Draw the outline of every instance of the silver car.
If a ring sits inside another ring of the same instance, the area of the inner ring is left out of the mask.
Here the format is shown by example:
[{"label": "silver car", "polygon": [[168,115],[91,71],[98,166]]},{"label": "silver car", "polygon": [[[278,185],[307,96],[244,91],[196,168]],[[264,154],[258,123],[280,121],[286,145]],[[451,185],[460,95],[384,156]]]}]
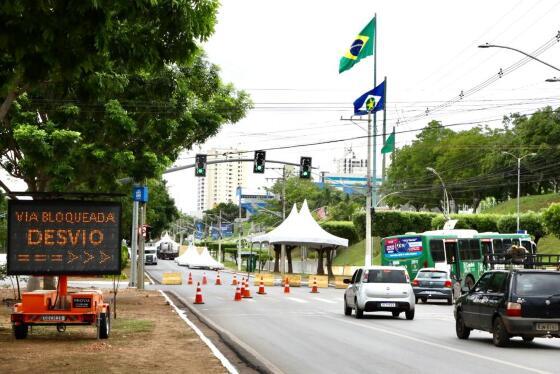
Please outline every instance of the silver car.
[{"label": "silver car", "polygon": [[411,320],[414,318],[415,306],[415,298],[408,274],[405,268],[401,266],[373,266],[369,267],[363,267],[356,270],[351,280],[344,280],[349,285],[344,294],[344,311],[345,315],[351,315],[354,308],[356,318],[362,318],[364,312],[382,311],[387,312],[391,312],[394,317],[398,317],[401,312],[405,312],[406,319]]}]

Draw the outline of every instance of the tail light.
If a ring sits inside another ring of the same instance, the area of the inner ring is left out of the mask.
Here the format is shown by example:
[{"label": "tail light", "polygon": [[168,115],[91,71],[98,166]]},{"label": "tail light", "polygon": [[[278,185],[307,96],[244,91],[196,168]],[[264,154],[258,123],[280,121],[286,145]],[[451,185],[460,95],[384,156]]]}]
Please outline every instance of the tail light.
[{"label": "tail light", "polygon": [[419,281],[416,279],[415,278],[412,282],[412,286],[417,287],[419,286]]},{"label": "tail light", "polygon": [[452,282],[450,280],[446,280],[444,284],[444,287],[449,288],[453,287],[452,286]]},{"label": "tail light", "polygon": [[95,319],[96,315],[94,314],[84,314],[82,317],[83,322],[88,323],[93,323]]},{"label": "tail light", "polygon": [[521,315],[521,304],[519,303],[509,302],[507,303],[506,314],[507,316],[518,317],[522,316]]}]

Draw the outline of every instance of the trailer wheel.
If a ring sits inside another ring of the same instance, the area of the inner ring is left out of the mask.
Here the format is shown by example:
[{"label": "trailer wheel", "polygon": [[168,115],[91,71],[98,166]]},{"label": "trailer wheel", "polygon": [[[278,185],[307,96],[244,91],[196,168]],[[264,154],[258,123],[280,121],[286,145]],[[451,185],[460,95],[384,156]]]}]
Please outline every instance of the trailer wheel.
[{"label": "trailer wheel", "polygon": [[110,329],[110,313],[108,309],[106,313],[102,313],[99,315],[98,326],[98,338],[101,339],[106,339],[109,337]]},{"label": "trailer wheel", "polygon": [[24,324],[20,324],[18,325],[12,324],[12,327],[14,335],[16,339],[24,339],[27,337],[28,333],[28,325]]}]

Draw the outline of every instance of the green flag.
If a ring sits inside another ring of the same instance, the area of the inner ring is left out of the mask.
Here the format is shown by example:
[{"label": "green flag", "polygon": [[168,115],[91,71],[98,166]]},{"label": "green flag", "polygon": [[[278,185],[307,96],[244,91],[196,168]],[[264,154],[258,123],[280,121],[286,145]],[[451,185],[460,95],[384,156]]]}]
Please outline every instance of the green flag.
[{"label": "green flag", "polygon": [[384,154],[386,153],[390,153],[394,150],[395,146],[395,134],[393,131],[386,140],[385,144],[384,145],[381,150],[381,153]]},{"label": "green flag", "polygon": [[376,24],[375,16],[359,34],[355,39],[350,47],[343,57],[340,59],[339,68],[339,74],[350,69],[363,58],[373,55]]}]

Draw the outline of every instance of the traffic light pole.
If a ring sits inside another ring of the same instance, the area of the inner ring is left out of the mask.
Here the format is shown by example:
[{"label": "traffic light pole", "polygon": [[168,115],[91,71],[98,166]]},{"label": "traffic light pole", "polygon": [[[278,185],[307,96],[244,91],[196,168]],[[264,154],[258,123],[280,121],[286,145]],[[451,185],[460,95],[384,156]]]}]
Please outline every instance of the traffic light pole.
[{"label": "traffic light pole", "polygon": [[132,221],[131,244],[131,255],[130,278],[129,287],[136,287],[137,283],[136,282],[137,259],[137,255],[138,223],[138,218],[139,202],[135,200],[133,203]]}]

